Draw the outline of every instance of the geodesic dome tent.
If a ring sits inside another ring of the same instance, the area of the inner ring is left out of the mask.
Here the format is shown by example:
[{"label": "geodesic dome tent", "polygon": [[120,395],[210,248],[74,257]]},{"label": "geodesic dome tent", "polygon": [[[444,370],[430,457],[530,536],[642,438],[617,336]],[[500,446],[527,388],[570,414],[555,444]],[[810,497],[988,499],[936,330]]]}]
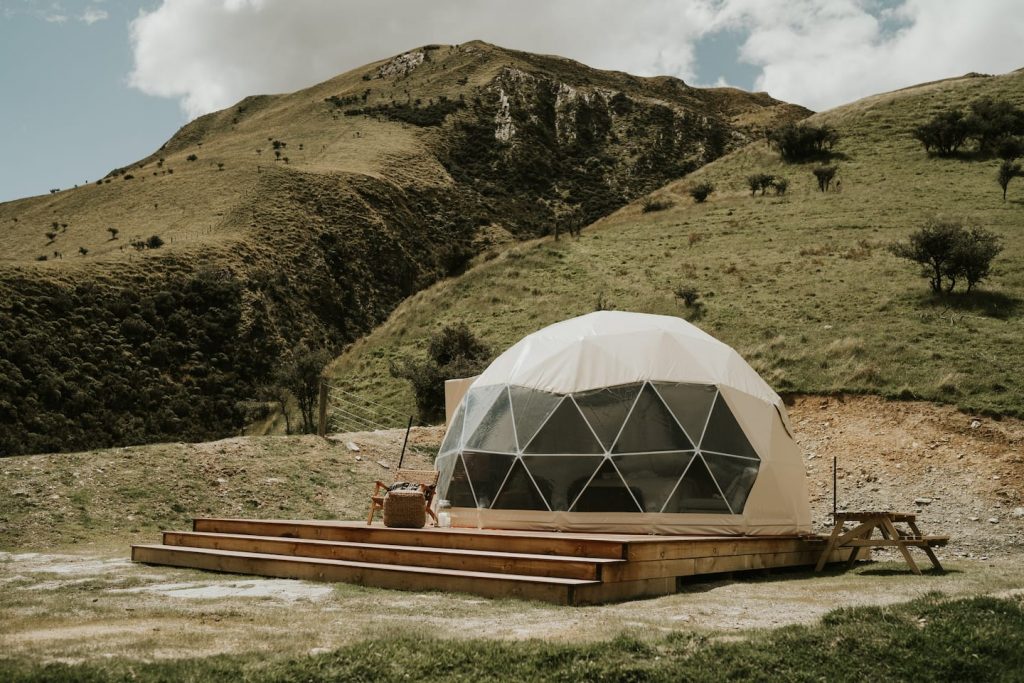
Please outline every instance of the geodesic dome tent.
[{"label": "geodesic dome tent", "polygon": [[473,382],[454,413],[435,463],[440,472],[438,497],[451,501],[453,525],[510,529],[679,534],[792,534],[810,531],[810,516],[804,467],[781,399],[734,350],[680,318],[605,310],[561,322],[531,334],[503,353]]}]

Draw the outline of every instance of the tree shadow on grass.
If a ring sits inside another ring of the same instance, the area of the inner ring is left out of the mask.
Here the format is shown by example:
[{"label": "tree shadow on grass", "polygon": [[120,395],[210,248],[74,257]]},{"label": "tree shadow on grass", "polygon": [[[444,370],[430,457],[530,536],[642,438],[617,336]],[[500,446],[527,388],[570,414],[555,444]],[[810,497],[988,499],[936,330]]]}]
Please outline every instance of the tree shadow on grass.
[{"label": "tree shadow on grass", "polygon": [[983,290],[976,290],[969,293],[963,292],[957,292],[941,295],[927,294],[919,297],[919,302],[922,306],[930,308],[936,313],[951,312],[976,314],[1001,320],[1006,320],[1017,315],[1020,310],[1022,302],[1020,298],[1002,292]]}]

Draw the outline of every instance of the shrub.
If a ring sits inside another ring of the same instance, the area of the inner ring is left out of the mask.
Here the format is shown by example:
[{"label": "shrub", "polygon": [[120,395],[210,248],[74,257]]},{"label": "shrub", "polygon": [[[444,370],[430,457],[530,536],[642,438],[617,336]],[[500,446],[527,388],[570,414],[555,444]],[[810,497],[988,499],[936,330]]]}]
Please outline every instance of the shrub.
[{"label": "shrub", "polygon": [[432,336],[428,344],[427,355],[425,359],[407,358],[390,362],[389,370],[392,376],[406,380],[411,384],[421,422],[429,423],[438,421],[444,418],[444,380],[472,376],[482,370],[490,356],[490,351],[471,331],[464,322],[446,326],[438,333]]},{"label": "shrub", "polygon": [[786,178],[779,176],[774,176],[771,184],[775,191],[776,195],[780,196],[785,194],[788,188],[788,181]]},{"label": "shrub", "polygon": [[49,231],[44,234],[50,243],[51,243],[56,240],[54,239],[57,237],[57,233],[52,231]]},{"label": "shrub", "polygon": [[674,206],[674,202],[668,199],[664,198],[645,197],[642,201],[641,206],[642,213],[656,212],[659,211],[666,210]]},{"label": "shrub", "polygon": [[966,118],[969,135],[977,141],[979,152],[986,155],[997,153],[999,142],[1006,137],[1024,134],[1024,111],[1011,102],[987,97],[971,102],[970,113]]},{"label": "shrub", "polygon": [[822,192],[826,192],[830,187],[838,169],[836,166],[820,166],[813,169],[812,172],[817,179],[819,190]]},{"label": "shrub", "polygon": [[714,185],[709,181],[704,181],[690,188],[689,193],[696,203],[703,203],[707,199],[709,195],[715,191]]},{"label": "shrub", "polygon": [[835,129],[827,125],[816,126],[809,124],[788,123],[768,133],[768,143],[777,150],[784,161],[791,162],[798,162],[827,156],[840,136]]},{"label": "shrub", "polygon": [[156,249],[162,247],[165,243],[159,235],[153,235],[146,240],[146,247],[150,249]]},{"label": "shrub", "polygon": [[934,151],[940,156],[949,156],[955,153],[967,138],[970,132],[970,126],[963,112],[959,110],[950,110],[936,114],[930,121],[913,128],[912,135],[922,143],[927,153]]},{"label": "shrub", "polygon": [[193,162],[197,160],[198,158],[196,154],[192,153],[193,154],[189,154],[186,158],[187,161]]},{"label": "shrub", "polygon": [[87,255],[89,250],[85,247],[80,247],[79,250],[80,255],[83,256]]},{"label": "shrub", "polygon": [[773,175],[764,173],[755,173],[747,176],[746,181],[751,192],[751,196],[754,196],[756,192],[760,191],[763,195],[769,187],[771,187],[774,177]]},{"label": "shrub", "polygon": [[997,157],[1006,161],[1012,161],[1024,155],[1024,138],[1008,135],[999,139],[995,146],[995,153]]},{"label": "shrub", "polygon": [[998,236],[980,227],[965,227],[961,220],[932,219],[926,222],[924,226],[910,235],[907,242],[893,244],[890,249],[894,255],[920,264],[922,275],[928,279],[932,293],[951,293],[959,279],[963,279],[967,284],[967,292],[989,275],[992,261],[1002,249]]},{"label": "shrub", "polygon": [[319,396],[319,387],[323,369],[331,359],[331,355],[327,349],[311,347],[304,342],[293,348],[289,358],[275,373],[275,384],[280,388],[284,388],[294,396],[299,406],[302,420],[303,432],[312,433],[316,431],[315,413]]},{"label": "shrub", "polygon": [[997,172],[997,181],[1002,189],[1002,193],[1003,201],[1005,201],[1009,182],[1015,177],[1023,175],[1021,164],[1013,162],[1009,160],[1004,160],[1001,164]]}]

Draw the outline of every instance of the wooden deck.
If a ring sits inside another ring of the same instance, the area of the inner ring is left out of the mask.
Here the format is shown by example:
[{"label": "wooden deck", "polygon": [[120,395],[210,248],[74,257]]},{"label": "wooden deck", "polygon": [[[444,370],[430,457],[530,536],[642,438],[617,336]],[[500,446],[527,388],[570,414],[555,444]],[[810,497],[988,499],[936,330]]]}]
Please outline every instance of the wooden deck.
[{"label": "wooden deck", "polygon": [[[470,593],[488,597],[515,597],[572,605],[593,604],[675,593],[679,582],[696,575],[798,566],[814,567],[826,545],[824,537],[729,537],[554,533],[453,528],[395,529],[359,522],[224,519],[196,518],[191,532],[165,531],[161,544],[132,546],[132,561],[243,574],[358,584],[406,590],[438,590]],[[830,562],[848,561],[852,549],[841,548],[830,553]]]}]

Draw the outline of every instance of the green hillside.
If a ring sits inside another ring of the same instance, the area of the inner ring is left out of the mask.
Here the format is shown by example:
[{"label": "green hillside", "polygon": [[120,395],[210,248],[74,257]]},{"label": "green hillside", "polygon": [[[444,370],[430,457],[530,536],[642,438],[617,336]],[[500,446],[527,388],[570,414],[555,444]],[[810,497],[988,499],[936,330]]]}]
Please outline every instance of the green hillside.
[{"label": "green hillside", "polygon": [[562,58],[527,54],[475,42],[454,46],[427,46],[357,69],[294,94],[253,97],[189,123],[152,155],[84,186],[0,205],[0,454],[83,449],[160,440],[198,440],[231,434],[259,415],[259,389],[299,343],[337,351],[384,320],[401,300],[442,278],[461,272],[471,257],[491,245],[548,233],[553,227],[585,224],[749,141],[764,126],[807,116],[808,111],[761,95],[726,89],[695,89],[678,80],[599,71]]},{"label": "green hillside", "polygon": [[[423,354],[428,337],[445,324],[463,321],[497,353],[526,334],[548,324],[602,307],[685,316],[739,350],[777,390],[793,392],[864,392],[949,402],[965,409],[1024,415],[1024,383],[1020,371],[1024,278],[1024,183],[1015,180],[1005,203],[995,178],[999,160],[930,157],[911,135],[912,128],[937,112],[990,96],[1024,105],[1024,71],[1000,76],[951,79],[872,97],[816,115],[808,121],[833,125],[842,136],[834,150],[841,191],[819,192],[811,170],[817,164],[787,164],[764,142],[753,143],[654,193],[675,203],[670,209],[644,213],[639,201],[583,230],[581,239],[539,240],[515,247],[404,302],[386,322],[333,363],[334,382],[408,412],[415,406],[406,384],[389,376],[388,361]],[[936,214],[959,216],[997,232],[1005,245],[990,278],[971,296],[932,297],[914,267],[886,250]],[[786,177],[790,186],[785,196],[751,196],[745,178],[758,171]],[[718,189],[705,204],[694,204],[687,189],[701,180],[711,180]],[[704,305],[700,311],[685,307],[674,293],[680,285],[695,287]]]}]

